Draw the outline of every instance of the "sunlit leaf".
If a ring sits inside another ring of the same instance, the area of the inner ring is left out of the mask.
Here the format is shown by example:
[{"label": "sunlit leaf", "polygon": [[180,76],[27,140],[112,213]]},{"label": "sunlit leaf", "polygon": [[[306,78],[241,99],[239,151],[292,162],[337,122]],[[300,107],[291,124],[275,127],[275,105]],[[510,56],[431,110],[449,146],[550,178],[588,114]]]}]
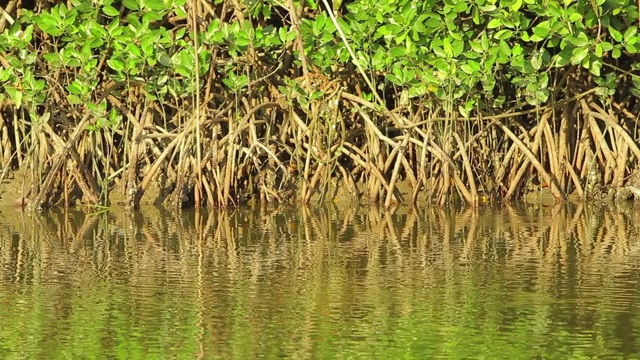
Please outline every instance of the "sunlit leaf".
[{"label": "sunlit leaf", "polygon": [[114,17],[119,15],[119,11],[114,8],[113,6],[104,6],[102,9],[102,10],[106,15],[110,17]]},{"label": "sunlit leaf", "polygon": [[589,48],[577,48],[573,50],[571,58],[571,63],[575,64],[579,64],[587,56],[589,52]]},{"label": "sunlit leaf", "polygon": [[112,69],[118,71],[123,71],[124,69],[124,63],[121,61],[117,59],[109,59],[106,61],[108,66]]}]

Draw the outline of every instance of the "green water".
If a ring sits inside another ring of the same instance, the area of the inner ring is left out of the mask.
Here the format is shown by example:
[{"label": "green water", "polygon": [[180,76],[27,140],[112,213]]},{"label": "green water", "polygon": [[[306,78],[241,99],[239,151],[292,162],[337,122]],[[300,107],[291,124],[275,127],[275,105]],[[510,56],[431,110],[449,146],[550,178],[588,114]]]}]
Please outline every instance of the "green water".
[{"label": "green water", "polygon": [[188,212],[178,215],[151,208],[136,214],[119,211],[98,216],[79,212],[27,216],[9,208],[0,212],[0,359],[110,358],[287,358],[424,359],[433,358],[498,359],[639,358],[640,261],[639,212],[607,208],[564,207],[535,209],[511,208],[448,211],[436,209],[404,207],[390,213],[367,207],[336,208],[332,206],[312,209],[290,208],[247,209],[211,214]]}]

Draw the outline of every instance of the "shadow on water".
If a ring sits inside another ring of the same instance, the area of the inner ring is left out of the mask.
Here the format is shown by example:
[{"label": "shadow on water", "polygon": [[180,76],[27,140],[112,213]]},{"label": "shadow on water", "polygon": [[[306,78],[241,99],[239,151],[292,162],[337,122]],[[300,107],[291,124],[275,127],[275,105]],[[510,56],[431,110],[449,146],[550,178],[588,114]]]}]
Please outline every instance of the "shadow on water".
[{"label": "shadow on water", "polygon": [[638,352],[640,242],[638,238],[640,211],[570,206],[547,208],[510,207],[460,210],[402,207],[390,213],[374,207],[254,208],[212,213],[185,212],[176,214],[152,207],[136,213],[117,211],[97,216],[79,212],[55,212],[33,217],[4,208],[0,217],[0,357],[4,358],[131,357],[175,356],[181,358],[291,357],[296,358],[395,358],[401,356],[463,358],[575,358],[636,356]]}]

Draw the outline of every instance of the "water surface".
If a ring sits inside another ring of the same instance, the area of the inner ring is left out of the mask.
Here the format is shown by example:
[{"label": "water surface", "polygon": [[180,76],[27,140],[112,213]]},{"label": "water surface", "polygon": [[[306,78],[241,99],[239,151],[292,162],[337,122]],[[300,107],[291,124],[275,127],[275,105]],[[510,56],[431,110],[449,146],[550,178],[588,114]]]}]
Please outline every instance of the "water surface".
[{"label": "water surface", "polygon": [[120,211],[99,215],[77,212],[54,212],[32,217],[6,208],[0,212],[0,358],[283,358],[459,358],[562,359],[639,357],[640,253],[638,210],[573,206],[549,208],[512,207],[458,210],[402,207],[390,213],[374,207],[259,208],[210,213],[185,212],[179,215],[153,208],[136,213]]}]

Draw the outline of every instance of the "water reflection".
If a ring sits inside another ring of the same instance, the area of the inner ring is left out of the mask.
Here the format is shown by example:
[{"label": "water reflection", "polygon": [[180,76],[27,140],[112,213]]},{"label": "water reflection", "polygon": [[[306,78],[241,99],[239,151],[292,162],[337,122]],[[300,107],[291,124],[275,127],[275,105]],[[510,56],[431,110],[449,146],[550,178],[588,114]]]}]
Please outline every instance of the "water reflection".
[{"label": "water reflection", "polygon": [[0,357],[4,358],[146,357],[213,358],[291,357],[296,358],[394,358],[409,355],[424,358],[502,358],[635,357],[638,353],[639,212],[628,209],[583,207],[472,209],[452,211],[434,208],[400,208],[388,213],[374,207],[327,208],[257,208],[211,213],[184,212],[177,214],[153,208],[136,213],[117,211],[102,216],[78,212],[58,212],[32,217],[7,209],[1,211],[0,228]]}]

